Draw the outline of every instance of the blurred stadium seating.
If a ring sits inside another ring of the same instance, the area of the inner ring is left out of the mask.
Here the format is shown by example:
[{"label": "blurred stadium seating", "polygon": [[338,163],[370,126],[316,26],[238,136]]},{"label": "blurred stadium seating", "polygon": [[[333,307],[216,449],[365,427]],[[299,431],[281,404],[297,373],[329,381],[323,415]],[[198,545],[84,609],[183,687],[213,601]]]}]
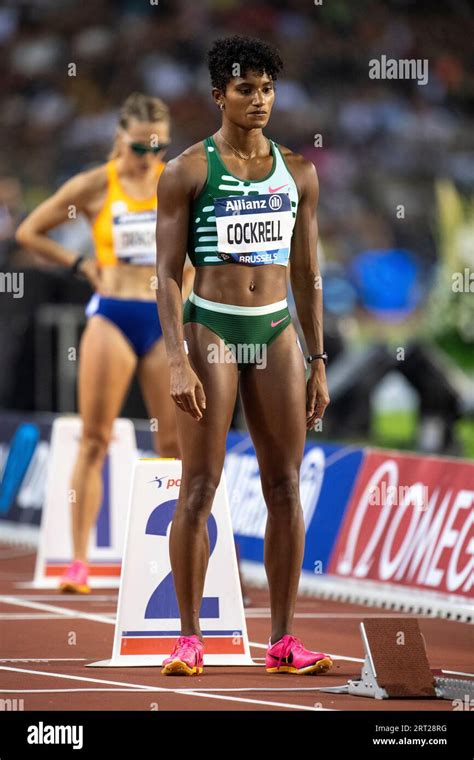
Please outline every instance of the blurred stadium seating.
[{"label": "blurred stadium seating", "polygon": [[[0,269],[25,271],[25,294],[22,299],[0,298],[0,343],[11,342],[4,356],[0,396],[0,408],[64,411],[73,403],[68,392],[59,400],[54,378],[44,378],[38,357],[47,349],[38,340],[53,341],[52,353],[72,312],[59,309],[55,335],[47,335],[45,304],[84,304],[89,288],[41,265],[34,253],[18,249],[12,234],[20,219],[71,175],[104,161],[113,138],[119,104],[134,89],[158,95],[169,103],[174,123],[170,158],[216,129],[219,121],[210,93],[205,53],[214,38],[235,33],[258,35],[279,46],[286,68],[277,86],[277,99],[269,131],[273,138],[315,162],[320,180],[320,256],[324,268],[337,267],[339,280],[333,298],[341,296],[341,282],[351,283],[351,268],[357,256],[369,251],[404,250],[415,261],[420,287],[415,314],[400,328],[402,339],[427,337],[422,315],[431,291],[435,288],[443,255],[436,190],[439,179],[450,181],[460,197],[468,197],[474,184],[473,120],[474,76],[472,65],[473,14],[464,0],[436,3],[425,0],[334,0],[317,5],[305,0],[278,0],[270,2],[227,0],[160,0],[157,4],[127,0],[7,0],[0,10],[0,44],[4,66],[0,87]],[[350,339],[371,343],[370,317],[359,294],[349,293],[347,313],[327,303],[327,337],[335,357]],[[429,59],[429,81],[425,86],[406,80],[371,80],[368,76],[368,61],[383,54],[395,58]],[[72,250],[92,252],[87,225],[78,219],[53,233]],[[461,346],[458,356],[472,351],[473,335],[455,335]],[[144,411],[133,392],[125,412],[139,417]],[[378,341],[388,342],[387,334],[377,322]],[[402,220],[395,215],[398,204],[405,206]],[[436,330],[444,336],[442,319]]]}]

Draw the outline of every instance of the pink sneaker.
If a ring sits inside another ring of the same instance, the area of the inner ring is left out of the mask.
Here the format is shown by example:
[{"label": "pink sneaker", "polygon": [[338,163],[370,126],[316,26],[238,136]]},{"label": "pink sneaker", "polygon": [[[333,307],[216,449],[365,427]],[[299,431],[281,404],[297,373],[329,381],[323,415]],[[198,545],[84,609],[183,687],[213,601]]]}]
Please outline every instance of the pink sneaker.
[{"label": "pink sneaker", "polygon": [[311,651],[305,649],[300,639],[288,634],[272,645],[270,639],[266,654],[265,668],[268,673],[323,674],[331,668],[333,663],[329,655]]},{"label": "pink sneaker", "polygon": [[185,675],[187,676],[198,675],[203,672],[203,661],[204,645],[197,635],[179,637],[171,655],[162,662],[163,668],[160,674],[167,675]]},{"label": "pink sneaker", "polygon": [[90,593],[90,588],[88,584],[88,565],[79,560],[75,560],[70,564],[60,580],[59,585],[59,590],[62,592],[80,593],[85,594]]}]

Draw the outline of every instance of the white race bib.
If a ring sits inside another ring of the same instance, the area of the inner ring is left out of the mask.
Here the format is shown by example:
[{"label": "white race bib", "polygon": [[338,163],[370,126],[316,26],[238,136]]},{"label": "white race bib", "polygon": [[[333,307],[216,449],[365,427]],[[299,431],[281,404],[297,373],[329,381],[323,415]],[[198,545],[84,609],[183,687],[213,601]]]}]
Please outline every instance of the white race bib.
[{"label": "white race bib", "polygon": [[294,222],[290,199],[287,194],[272,193],[264,195],[233,196],[215,199],[214,203],[218,241],[218,253],[227,254],[221,258],[231,259],[239,263],[260,264],[287,264]]},{"label": "white race bib", "polygon": [[156,228],[156,210],[139,212],[126,212],[113,216],[113,241],[115,254],[119,260],[128,263],[140,265],[154,265],[156,260],[156,242],[155,238]]}]

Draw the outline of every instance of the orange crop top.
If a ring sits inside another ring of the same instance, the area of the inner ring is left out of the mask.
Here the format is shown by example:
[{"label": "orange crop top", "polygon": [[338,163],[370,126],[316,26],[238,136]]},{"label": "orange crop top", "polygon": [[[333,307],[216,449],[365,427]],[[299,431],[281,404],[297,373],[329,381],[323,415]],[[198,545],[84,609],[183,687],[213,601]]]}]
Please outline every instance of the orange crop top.
[{"label": "orange crop top", "polygon": [[[154,265],[156,260],[155,232],[157,203],[156,194],[149,199],[137,200],[127,195],[120,183],[115,160],[106,163],[108,183],[108,189],[104,204],[92,226],[92,232],[97,260],[100,266],[113,266],[119,262],[130,263],[136,265]],[[161,162],[157,164],[157,180],[165,167],[165,163]]]}]

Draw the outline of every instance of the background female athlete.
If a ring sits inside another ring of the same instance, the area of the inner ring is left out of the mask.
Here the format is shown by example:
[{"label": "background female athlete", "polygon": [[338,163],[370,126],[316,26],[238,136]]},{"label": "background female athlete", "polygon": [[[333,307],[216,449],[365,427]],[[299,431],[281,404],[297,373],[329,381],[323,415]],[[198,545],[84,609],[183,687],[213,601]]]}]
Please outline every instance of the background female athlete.
[{"label": "background female athlete", "polygon": [[[171,394],[179,410],[177,416],[183,468],[179,500],[171,528],[170,549],[172,569],[181,615],[181,635],[171,656],[164,661],[163,673],[192,675],[203,671],[203,650],[199,613],[209,555],[209,542],[206,524],[223,468],[227,435],[239,385],[248,428],[255,446],[268,515],[265,538],[265,566],[270,589],[272,628],[265,665],[269,672],[313,673],[326,671],[332,664],[327,654],[307,651],[300,640],[290,634],[303,556],[305,532],[299,492],[299,474],[307,431],[323,413],[329,401],[323,360],[313,360],[309,379],[305,383],[305,363],[287,307],[288,263],[291,237],[291,282],[298,314],[310,355],[323,353],[322,298],[316,254],[318,183],[314,165],[264,137],[262,131],[269,119],[275,96],[274,82],[282,64],[278,53],[262,41],[241,36],[216,41],[208,56],[214,98],[222,113],[222,127],[210,138],[195,145],[167,164],[159,185],[160,212],[157,227],[159,289],[157,295],[171,371]],[[210,361],[210,348],[249,341],[266,349],[266,363]],[[194,289],[185,305],[183,329],[181,293],[182,273],[187,249],[196,270]]]},{"label": "background female athlete", "polygon": [[[155,262],[156,193],[157,181],[164,168],[163,157],[170,138],[169,108],[159,99],[134,92],[124,103],[121,110],[114,146],[107,163],[81,173],[69,180],[51,197],[34,210],[18,229],[17,240],[56,264],[74,268],[88,279],[95,292],[87,308],[88,322],[81,339],[78,378],[78,400],[83,429],[71,484],[75,498],[72,508],[72,531],[74,559],[60,582],[60,589],[88,593],[87,550],[90,531],[95,522],[102,498],[102,467],[108,446],[114,421],[119,414],[132,377],[136,371],[150,419],[158,420],[158,429],[153,433],[155,447],[161,456],[179,456],[174,406],[169,394],[169,372],[155,300],[156,283]],[[49,237],[46,232],[71,218],[71,209],[86,216],[92,227],[96,258],[82,260]]]}]

